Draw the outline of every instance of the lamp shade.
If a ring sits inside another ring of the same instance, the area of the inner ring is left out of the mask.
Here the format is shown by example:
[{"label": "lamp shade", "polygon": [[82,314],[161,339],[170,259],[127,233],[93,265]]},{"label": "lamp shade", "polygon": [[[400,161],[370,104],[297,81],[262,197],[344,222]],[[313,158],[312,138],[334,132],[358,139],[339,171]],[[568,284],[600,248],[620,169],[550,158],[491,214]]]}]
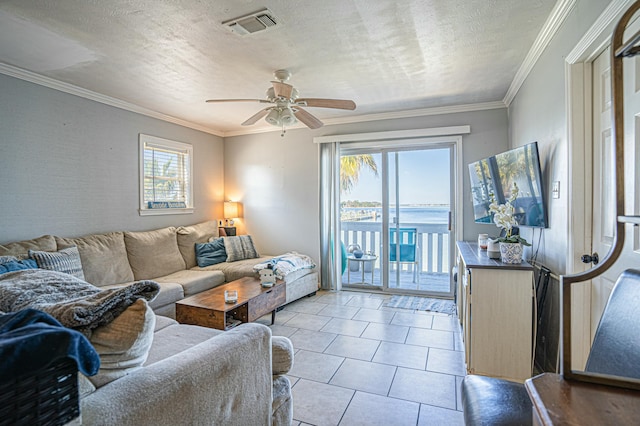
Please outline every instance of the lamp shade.
[{"label": "lamp shade", "polygon": [[238,202],[234,202],[228,201],[230,202],[224,202],[224,218],[227,219],[237,218],[241,217],[240,210],[240,206]]}]

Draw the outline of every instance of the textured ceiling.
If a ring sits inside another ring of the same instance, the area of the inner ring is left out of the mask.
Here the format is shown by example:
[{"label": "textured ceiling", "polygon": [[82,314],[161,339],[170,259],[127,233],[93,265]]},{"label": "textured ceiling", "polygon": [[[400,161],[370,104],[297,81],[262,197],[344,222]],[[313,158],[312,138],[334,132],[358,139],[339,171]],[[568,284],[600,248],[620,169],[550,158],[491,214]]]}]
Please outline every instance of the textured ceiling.
[{"label": "textured ceiling", "polygon": [[[3,0],[0,4],[0,62],[202,126],[220,134],[234,133],[242,129],[240,123],[265,106],[256,103],[206,104],[204,100],[214,98],[263,98],[276,69],[287,68],[294,74],[290,81],[300,92],[301,97],[352,99],[358,104],[355,111],[309,108],[310,112],[322,119],[497,101],[503,99],[518,69],[555,4],[555,0],[265,0]],[[246,36],[239,36],[221,25],[225,21],[267,7],[279,21],[278,27]],[[255,127],[269,127],[262,119]]]}]

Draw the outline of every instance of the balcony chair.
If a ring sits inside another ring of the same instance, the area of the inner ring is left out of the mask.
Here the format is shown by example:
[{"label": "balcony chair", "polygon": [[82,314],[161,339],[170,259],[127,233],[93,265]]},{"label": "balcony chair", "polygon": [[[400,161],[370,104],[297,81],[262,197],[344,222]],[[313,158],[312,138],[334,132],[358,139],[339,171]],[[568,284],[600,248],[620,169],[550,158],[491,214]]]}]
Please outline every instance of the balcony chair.
[{"label": "balcony chair", "polygon": [[[637,340],[640,333],[640,311],[637,307],[640,303],[640,271],[631,269],[623,272],[616,282],[600,320],[585,368],[586,372],[619,376],[640,379],[640,345]],[[532,425],[532,404],[523,384],[482,376],[470,375],[465,377],[462,383],[462,401],[465,423],[467,425]]]},{"label": "balcony chair", "polygon": [[418,267],[417,244],[417,228],[390,228],[390,238],[389,242],[390,246],[389,251],[389,261],[400,264],[405,263],[413,265],[413,283],[417,282],[418,278]]}]

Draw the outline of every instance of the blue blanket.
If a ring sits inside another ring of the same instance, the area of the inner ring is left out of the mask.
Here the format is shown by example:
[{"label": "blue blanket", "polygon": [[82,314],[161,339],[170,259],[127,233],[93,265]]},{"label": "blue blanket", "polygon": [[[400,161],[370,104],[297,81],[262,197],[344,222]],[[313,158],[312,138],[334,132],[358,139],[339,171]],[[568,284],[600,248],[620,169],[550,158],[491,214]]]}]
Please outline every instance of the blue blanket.
[{"label": "blue blanket", "polygon": [[97,374],[100,364],[100,357],[84,335],[79,332],[64,327],[58,321],[48,314],[34,309],[25,309],[17,312],[0,315],[0,378],[0,382],[34,371],[45,368],[54,361],[64,357],[70,358],[76,361],[79,371],[89,376]]}]

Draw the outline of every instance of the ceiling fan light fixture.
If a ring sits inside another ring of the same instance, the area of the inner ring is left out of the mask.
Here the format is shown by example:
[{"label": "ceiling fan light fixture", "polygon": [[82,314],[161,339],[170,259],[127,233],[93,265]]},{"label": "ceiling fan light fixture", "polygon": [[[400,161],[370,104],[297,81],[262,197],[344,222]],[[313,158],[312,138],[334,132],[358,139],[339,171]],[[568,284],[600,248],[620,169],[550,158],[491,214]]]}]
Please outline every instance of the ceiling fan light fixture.
[{"label": "ceiling fan light fixture", "polygon": [[280,126],[281,124],[280,116],[280,112],[278,109],[274,108],[269,112],[265,118],[265,121],[270,124],[276,126]]},{"label": "ceiling fan light fixture", "polygon": [[290,126],[296,123],[298,121],[297,120],[291,108],[287,107],[288,108],[284,108],[280,114],[280,120],[283,126]]}]

